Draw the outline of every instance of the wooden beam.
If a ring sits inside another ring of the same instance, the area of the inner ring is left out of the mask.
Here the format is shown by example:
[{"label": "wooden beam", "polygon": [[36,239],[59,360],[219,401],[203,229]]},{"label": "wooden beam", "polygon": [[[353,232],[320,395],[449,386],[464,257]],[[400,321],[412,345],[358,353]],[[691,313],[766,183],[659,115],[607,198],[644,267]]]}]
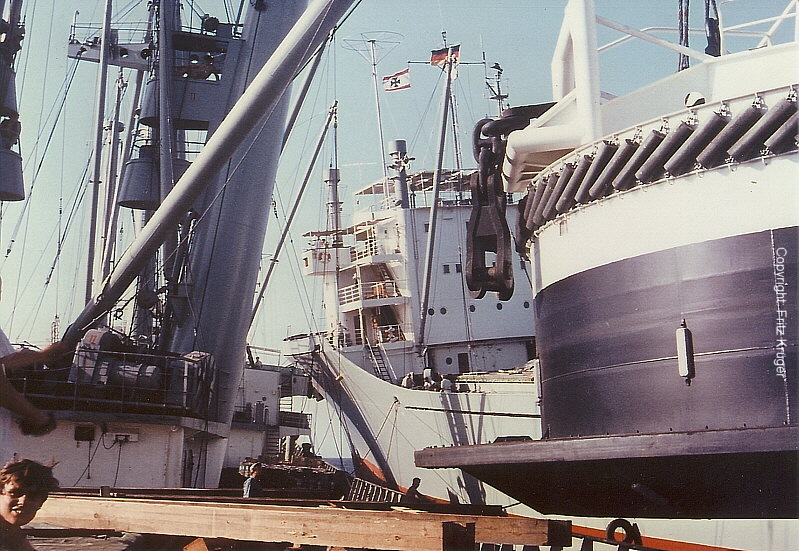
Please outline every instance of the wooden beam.
[{"label": "wooden beam", "polygon": [[216,503],[143,499],[54,495],[47,500],[37,516],[37,521],[73,528],[111,529],[116,531],[270,542],[290,542],[296,545],[319,545],[404,551],[443,551],[445,542],[444,523],[475,524],[475,541],[480,542],[538,545],[571,545],[571,527],[569,521],[556,521],[519,517],[501,517],[442,514],[405,510],[373,511],[355,510],[326,507],[302,507],[231,503]]}]

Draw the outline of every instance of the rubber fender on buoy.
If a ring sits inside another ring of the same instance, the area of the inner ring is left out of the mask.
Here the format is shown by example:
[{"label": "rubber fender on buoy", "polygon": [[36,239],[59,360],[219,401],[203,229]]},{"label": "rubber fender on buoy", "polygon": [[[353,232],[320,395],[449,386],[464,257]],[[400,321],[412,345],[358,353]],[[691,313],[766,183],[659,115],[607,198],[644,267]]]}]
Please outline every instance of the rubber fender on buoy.
[{"label": "rubber fender on buoy", "polygon": [[602,172],[618,149],[618,145],[607,141],[602,141],[599,145],[590,167],[579,187],[574,197],[578,203],[586,203],[592,200],[589,190]]},{"label": "rubber fender on buoy", "polygon": [[532,199],[529,203],[529,208],[526,208],[525,225],[528,231],[532,232],[539,227],[534,223],[534,215],[536,210],[542,199],[546,185],[547,178],[542,177],[538,179],[532,198]]},{"label": "rubber fender on buoy", "polygon": [[692,134],[695,128],[694,126],[685,122],[681,122],[676,128],[668,133],[656,149],[635,174],[636,178],[642,182],[649,183],[663,177],[665,170],[665,164]]},{"label": "rubber fender on buoy", "polygon": [[516,234],[515,245],[516,252],[522,256],[526,256],[526,243],[532,235],[532,231],[528,230],[526,226],[526,220],[525,215],[532,200],[532,197],[529,189],[528,192],[518,203],[519,215],[516,221],[515,236]]},{"label": "rubber fender on buoy", "polygon": [[535,225],[540,227],[546,220],[543,214],[544,209],[559,179],[559,174],[552,172],[547,179],[546,187],[544,189],[541,199],[536,208],[533,215],[533,221]]},{"label": "rubber fender on buoy", "polygon": [[605,195],[606,191],[610,190],[610,184],[619,172],[625,165],[639,147],[639,143],[632,140],[626,139],[621,145],[608,163],[599,175],[594,183],[589,189],[589,194],[592,199],[597,199]]},{"label": "rubber fender on buoy", "polygon": [[566,186],[569,182],[575,170],[575,165],[572,163],[565,163],[562,168],[560,174],[557,184],[550,195],[546,204],[542,212],[543,217],[547,220],[552,220],[557,214],[555,206],[558,200],[562,194]]},{"label": "rubber fender on buoy", "polygon": [[520,224],[524,224],[525,222],[531,214],[530,213],[536,189],[535,185],[531,185],[528,189],[527,193],[522,201],[523,201],[523,204],[520,200],[520,206],[519,210],[522,213],[519,218],[520,220]]},{"label": "rubber fender on buoy", "polygon": [[799,111],[793,114],[764,144],[769,151],[774,154],[779,154],[796,149],[799,136]]},{"label": "rubber fender on buoy", "polygon": [[716,167],[726,160],[727,155],[727,150],[745,134],[763,115],[763,109],[755,105],[751,105],[744,110],[729,123],[709,144],[697,157],[697,161],[702,167],[707,169]]},{"label": "rubber fender on buoy", "polygon": [[665,170],[672,176],[679,176],[688,172],[694,167],[697,157],[708,145],[715,136],[729,123],[730,119],[714,111],[707,120],[700,125],[664,165]]},{"label": "rubber fender on buoy", "polygon": [[767,111],[764,116],[729,149],[729,156],[738,161],[748,160],[759,155],[764,146],[764,142],[786,122],[796,111],[797,106],[796,102],[786,98]]},{"label": "rubber fender on buoy", "polygon": [[635,174],[663,141],[666,135],[657,130],[651,130],[651,132],[621,170],[612,183],[613,188],[620,191],[624,191],[632,188],[635,184]]},{"label": "rubber fender on buoy", "polygon": [[572,208],[575,204],[575,195],[592,164],[592,158],[587,155],[583,155],[578,163],[572,176],[556,204],[556,209],[558,213],[563,213]]}]

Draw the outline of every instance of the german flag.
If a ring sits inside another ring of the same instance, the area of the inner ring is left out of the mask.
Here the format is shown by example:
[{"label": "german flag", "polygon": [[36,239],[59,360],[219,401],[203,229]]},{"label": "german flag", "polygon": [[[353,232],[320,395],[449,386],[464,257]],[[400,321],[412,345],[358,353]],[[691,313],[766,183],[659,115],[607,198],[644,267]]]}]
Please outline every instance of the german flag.
[{"label": "german flag", "polygon": [[431,56],[430,64],[436,66],[443,67],[447,60],[448,51],[451,51],[452,61],[453,63],[457,63],[459,59],[459,45],[456,45],[432,51]]}]

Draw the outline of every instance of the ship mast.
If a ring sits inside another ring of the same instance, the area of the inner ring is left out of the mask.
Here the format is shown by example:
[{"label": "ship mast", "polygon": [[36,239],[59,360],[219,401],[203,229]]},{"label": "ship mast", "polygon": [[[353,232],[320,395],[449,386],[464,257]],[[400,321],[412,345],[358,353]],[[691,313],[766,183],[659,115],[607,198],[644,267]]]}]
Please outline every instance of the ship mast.
[{"label": "ship mast", "polygon": [[382,49],[383,57],[399,43],[403,37],[398,33],[387,31],[376,31],[378,32],[362,33],[360,39],[345,39],[344,44],[346,48],[356,51],[370,63],[372,71],[372,76],[380,151],[380,162],[383,178],[383,192],[387,199],[389,195],[388,184],[388,168],[380,102],[379,83],[377,72],[378,56],[378,49]]},{"label": "ship mast", "polygon": [[91,186],[91,196],[90,225],[87,258],[87,266],[85,288],[85,303],[89,304],[94,293],[94,282],[96,271],[95,264],[100,187],[100,182],[102,167],[101,162],[104,130],[103,125],[106,90],[108,66],[108,59],[111,29],[112,0],[106,0],[104,21],[102,29],[97,101],[95,108],[95,122],[96,126],[95,133],[93,167]]},{"label": "ship mast", "polygon": [[424,355],[425,351],[424,347],[427,312],[429,306],[436,232],[440,186],[442,176],[444,149],[446,138],[449,110],[453,67],[454,63],[452,47],[447,47],[447,55],[444,65],[444,69],[446,73],[446,80],[442,100],[442,117],[439,135],[439,141],[436,170],[434,174],[433,185],[433,194],[430,211],[428,229],[429,234],[426,249],[424,269],[424,278],[420,311],[420,324],[417,339],[417,350],[420,355]]}]

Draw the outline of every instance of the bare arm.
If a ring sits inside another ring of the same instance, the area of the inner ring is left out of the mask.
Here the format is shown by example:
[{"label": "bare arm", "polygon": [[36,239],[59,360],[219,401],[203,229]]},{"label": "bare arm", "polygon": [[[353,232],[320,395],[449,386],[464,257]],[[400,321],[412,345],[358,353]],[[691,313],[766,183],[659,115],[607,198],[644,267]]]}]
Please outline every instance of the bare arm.
[{"label": "bare arm", "polygon": [[0,373],[0,406],[5,408],[36,425],[43,425],[49,422],[49,416],[43,411],[34,406],[21,394],[12,386],[4,374]]},{"label": "bare arm", "polygon": [[12,386],[6,375],[22,368],[37,364],[52,363],[71,351],[69,347],[59,342],[39,351],[25,349],[17,351],[0,358],[0,405],[22,418],[21,427],[25,434],[45,434],[54,428],[54,421],[50,414],[37,408]]}]

